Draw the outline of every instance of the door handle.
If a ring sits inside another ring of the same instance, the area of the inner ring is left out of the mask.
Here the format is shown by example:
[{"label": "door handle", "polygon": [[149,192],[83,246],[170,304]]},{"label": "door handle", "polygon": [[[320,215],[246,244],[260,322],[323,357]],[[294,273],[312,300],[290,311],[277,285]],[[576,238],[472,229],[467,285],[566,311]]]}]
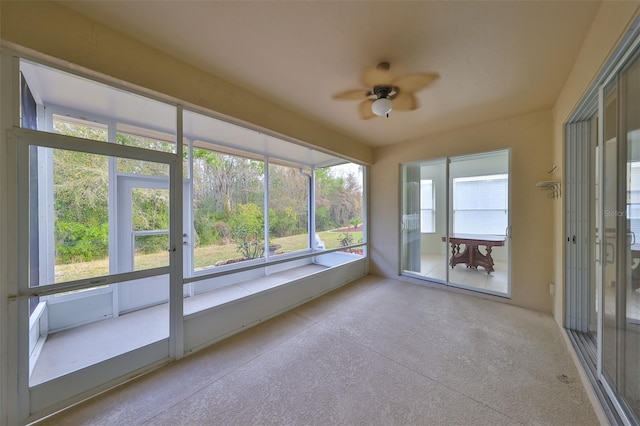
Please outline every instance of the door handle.
[{"label": "door handle", "polygon": [[[610,242],[605,244],[605,263],[608,264],[614,264],[615,262],[615,244]],[[612,248],[611,253],[611,260],[609,260],[609,247],[611,247]]]}]

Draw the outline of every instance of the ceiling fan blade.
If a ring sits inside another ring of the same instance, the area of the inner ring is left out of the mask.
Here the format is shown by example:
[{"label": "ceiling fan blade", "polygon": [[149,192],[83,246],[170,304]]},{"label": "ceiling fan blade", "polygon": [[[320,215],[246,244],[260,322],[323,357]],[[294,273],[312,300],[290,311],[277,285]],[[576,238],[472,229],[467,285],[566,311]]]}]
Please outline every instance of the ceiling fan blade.
[{"label": "ceiling fan blade", "polygon": [[367,98],[369,94],[369,90],[365,89],[351,89],[334,94],[331,98],[338,100],[358,100]]},{"label": "ceiling fan blade", "polygon": [[392,100],[393,110],[405,111],[414,110],[419,107],[419,103],[415,95],[411,93],[407,92],[401,92]]},{"label": "ceiling fan blade", "polygon": [[367,68],[362,71],[361,77],[361,81],[364,86],[371,87],[382,85],[390,85],[393,79],[391,75],[388,70],[377,68]]},{"label": "ceiling fan blade", "polygon": [[414,93],[421,90],[425,88],[434,81],[439,78],[439,74],[435,73],[415,73],[401,76],[394,79],[391,84],[399,88],[400,93],[405,92]]},{"label": "ceiling fan blade", "polygon": [[366,120],[376,117],[376,116],[373,112],[371,106],[373,102],[372,100],[366,99],[361,102],[360,102],[358,107],[359,113],[361,119]]}]

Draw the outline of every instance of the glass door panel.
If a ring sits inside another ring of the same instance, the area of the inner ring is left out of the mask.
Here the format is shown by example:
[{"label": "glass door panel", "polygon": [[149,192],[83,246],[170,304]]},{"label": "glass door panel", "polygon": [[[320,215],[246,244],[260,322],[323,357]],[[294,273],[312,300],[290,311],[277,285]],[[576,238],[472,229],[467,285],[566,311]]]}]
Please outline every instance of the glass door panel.
[{"label": "glass door panel", "polygon": [[589,316],[588,331],[594,344],[597,343],[599,302],[598,290],[601,285],[598,278],[600,271],[599,267],[601,255],[600,252],[601,244],[599,232],[600,232],[601,224],[599,212],[601,208],[600,191],[600,180],[601,182],[598,142],[598,114],[596,113],[590,120],[590,157],[589,170],[593,171],[590,184],[590,189],[591,193],[590,197],[593,201],[592,207],[592,215],[589,227],[591,233],[590,250],[591,269],[589,275],[590,279],[589,286]]},{"label": "glass door panel", "polygon": [[420,167],[420,206],[421,274],[435,282],[447,282],[447,256],[448,250],[446,242],[446,214],[447,210],[446,187],[446,160],[441,160],[433,162],[422,163]]},{"label": "glass door panel", "polygon": [[405,272],[421,274],[421,268],[420,213],[420,165],[416,164],[403,166],[402,177],[403,185],[402,200],[401,236],[402,240],[401,248],[402,250],[402,270]]},{"label": "glass door panel", "polygon": [[403,177],[402,227],[402,265],[403,273],[416,274],[428,278],[433,281],[445,283],[447,279],[446,258],[446,159],[402,166]]},{"label": "glass door panel", "polygon": [[603,350],[602,367],[604,376],[614,385],[617,381],[617,310],[617,267],[618,263],[617,248],[618,222],[618,183],[617,179],[618,171],[618,144],[617,140],[618,110],[617,80],[605,89],[604,99],[603,122],[604,141],[603,154],[604,172],[602,178],[602,183],[604,187],[602,204],[604,211],[604,218],[603,225],[604,229],[603,294]]},{"label": "glass door panel", "polygon": [[640,63],[637,59],[619,74],[618,78],[604,88],[603,99],[604,153],[603,182],[604,186],[603,207],[605,243],[603,277],[603,309],[602,374],[615,398],[630,419],[638,419],[640,414],[640,243],[636,237],[640,232],[640,106]]},{"label": "glass door panel", "polygon": [[449,186],[450,190],[449,237],[450,251],[448,255],[448,263],[450,267],[449,280],[451,284],[468,288],[501,294],[509,294],[509,241],[508,237],[509,221],[509,151],[496,152],[452,158],[449,167]]},{"label": "glass door panel", "polygon": [[622,121],[626,144],[620,148],[624,161],[619,164],[624,166],[623,172],[618,175],[624,178],[625,185],[619,185],[626,191],[624,200],[626,217],[623,224],[624,232],[618,237],[623,239],[624,259],[621,258],[620,295],[624,301],[621,311],[625,315],[618,320],[622,328],[622,352],[619,358],[622,360],[621,382],[619,389],[626,404],[636,418],[640,418],[640,241],[636,238],[640,236],[640,63],[637,59],[622,75],[620,81],[621,98],[624,117]]}]

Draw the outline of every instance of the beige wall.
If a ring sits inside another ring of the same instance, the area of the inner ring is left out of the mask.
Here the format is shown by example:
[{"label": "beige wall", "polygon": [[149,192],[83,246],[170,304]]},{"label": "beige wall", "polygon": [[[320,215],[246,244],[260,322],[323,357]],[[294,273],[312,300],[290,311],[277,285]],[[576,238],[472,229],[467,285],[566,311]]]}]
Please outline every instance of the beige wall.
[{"label": "beige wall", "polygon": [[[548,179],[546,172],[556,163],[563,173],[563,123],[580,99],[637,12],[639,2],[603,2],[572,71],[552,111],[541,112],[425,137],[399,145],[375,150],[375,163],[371,175],[371,214],[372,272],[387,276],[398,276],[398,165],[403,162],[512,147],[512,172],[513,198],[512,299],[515,304],[552,312],[560,323],[563,316],[563,201],[553,201],[535,187],[536,180]],[[0,33],[2,40],[97,72],[160,93],[242,120],[343,155],[360,162],[373,163],[374,151],[365,145],[205,72],[178,61],[156,50],[51,2],[2,2]],[[551,300],[548,289],[549,282],[556,282],[556,297]]]},{"label": "beige wall", "polygon": [[351,159],[369,164],[373,158],[371,148],[263,98],[258,97],[241,88],[179,61],[155,49],[140,43],[122,34],[52,2],[28,2],[4,2],[0,26],[3,43],[9,42],[129,83],[253,124],[343,155]]},{"label": "beige wall", "polygon": [[548,312],[552,311],[549,284],[552,278],[552,248],[553,206],[561,201],[548,198],[546,194],[536,187],[537,181],[549,179],[547,173],[553,166],[551,111],[543,111],[429,136],[397,145],[377,149],[371,175],[371,273],[391,277],[398,277],[399,253],[399,167],[401,163],[511,148],[512,262],[512,302],[517,305]]},{"label": "beige wall", "polygon": [[[640,2],[634,1],[626,2],[603,2],[599,11],[585,40],[571,72],[557,100],[552,112],[553,128],[553,161],[560,166],[564,166],[564,124],[591,85],[600,70],[623,36],[639,10]],[[557,283],[555,296],[552,303],[554,317],[559,324],[563,325],[564,317],[564,197],[563,202],[554,204],[553,217],[554,222],[553,255],[553,280]],[[564,167],[561,167],[563,182],[564,180]]]}]

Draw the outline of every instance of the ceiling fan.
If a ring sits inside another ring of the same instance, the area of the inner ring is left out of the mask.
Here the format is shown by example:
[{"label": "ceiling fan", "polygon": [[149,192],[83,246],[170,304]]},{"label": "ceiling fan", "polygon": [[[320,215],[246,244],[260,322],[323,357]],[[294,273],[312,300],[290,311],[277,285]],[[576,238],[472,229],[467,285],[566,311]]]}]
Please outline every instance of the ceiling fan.
[{"label": "ceiling fan", "polygon": [[361,75],[361,81],[366,88],[352,89],[337,93],[332,96],[335,100],[362,100],[358,108],[361,119],[368,119],[384,115],[388,116],[391,110],[407,111],[417,109],[419,105],[415,93],[425,88],[434,81],[439,78],[439,74],[430,72],[413,73],[395,77],[389,72],[390,66],[389,62],[381,62],[374,68],[366,68]]}]

